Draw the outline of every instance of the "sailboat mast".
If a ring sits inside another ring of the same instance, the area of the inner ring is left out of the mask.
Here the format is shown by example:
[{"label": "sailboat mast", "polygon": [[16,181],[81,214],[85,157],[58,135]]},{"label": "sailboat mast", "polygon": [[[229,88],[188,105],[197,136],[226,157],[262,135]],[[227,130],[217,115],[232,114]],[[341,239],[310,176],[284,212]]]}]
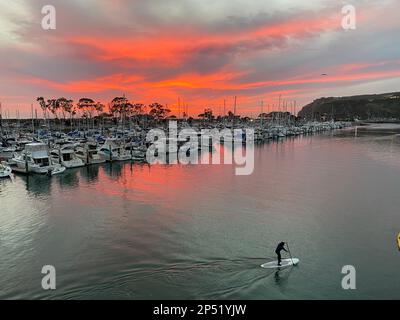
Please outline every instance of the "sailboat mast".
[{"label": "sailboat mast", "polygon": [[0,134],[3,135],[3,131],[2,116],[2,105],[0,101]]},{"label": "sailboat mast", "polygon": [[237,98],[235,95],[234,100],[234,110],[233,125],[233,129],[234,127],[234,126],[236,118],[236,108]]},{"label": "sailboat mast", "polygon": [[262,99],[261,104],[261,112],[260,116],[261,116],[260,122],[262,123],[260,123],[262,128],[263,124],[263,116],[264,118],[263,111],[263,103],[264,103]]}]

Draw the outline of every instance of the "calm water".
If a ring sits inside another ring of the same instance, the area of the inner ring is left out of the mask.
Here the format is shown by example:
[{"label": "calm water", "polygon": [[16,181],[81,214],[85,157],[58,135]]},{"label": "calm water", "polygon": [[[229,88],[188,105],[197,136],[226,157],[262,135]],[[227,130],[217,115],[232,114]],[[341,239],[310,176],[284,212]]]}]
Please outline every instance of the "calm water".
[{"label": "calm water", "polygon": [[[255,173],[250,176],[236,176],[230,165],[208,166],[151,166],[123,163],[108,164],[68,171],[63,175],[50,178],[41,176],[23,177],[0,181],[0,298],[137,299],[203,299],[318,299],[400,298],[400,255],[395,240],[400,228],[400,136],[396,135],[397,127],[387,127],[387,132],[371,128],[358,130],[357,135],[351,130],[284,140],[278,143],[270,143],[255,147]],[[301,259],[299,266],[277,272],[260,268],[260,264],[274,258],[274,249],[278,241],[288,241],[293,255]],[[55,265],[57,272],[57,289],[52,292],[41,290],[41,267],[48,264]],[[355,265],[357,272],[357,290],[347,292],[341,288],[341,267],[348,264]]]}]

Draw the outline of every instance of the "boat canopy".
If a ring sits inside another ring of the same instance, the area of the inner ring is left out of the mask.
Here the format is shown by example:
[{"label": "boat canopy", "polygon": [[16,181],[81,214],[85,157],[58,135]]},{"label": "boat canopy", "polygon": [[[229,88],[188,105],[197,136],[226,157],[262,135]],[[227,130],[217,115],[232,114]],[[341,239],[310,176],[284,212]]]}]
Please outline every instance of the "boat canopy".
[{"label": "boat canopy", "polygon": [[46,144],[42,143],[30,143],[25,145],[25,150],[28,152],[43,152],[43,151],[47,153],[47,149],[48,149]]}]

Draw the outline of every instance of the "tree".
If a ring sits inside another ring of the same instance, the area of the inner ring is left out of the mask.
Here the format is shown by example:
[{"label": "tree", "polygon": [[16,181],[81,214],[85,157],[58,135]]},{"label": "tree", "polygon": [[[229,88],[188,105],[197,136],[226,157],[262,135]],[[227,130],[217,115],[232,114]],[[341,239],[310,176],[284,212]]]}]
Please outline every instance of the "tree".
[{"label": "tree", "polygon": [[149,114],[154,117],[158,121],[163,119],[166,118],[171,111],[162,105],[156,102],[149,105],[150,110]]},{"label": "tree", "polygon": [[56,119],[58,119],[58,112],[60,108],[60,105],[58,99],[48,99],[47,102],[47,109],[53,114]]},{"label": "tree", "polygon": [[76,113],[76,108],[73,102],[73,100],[69,99],[65,99],[61,100],[61,107],[64,119],[64,126],[66,122],[66,114],[68,114],[69,121],[70,123],[71,129],[72,131],[72,119],[73,117]]},{"label": "tree", "polygon": [[103,113],[105,106],[105,105],[99,102],[98,101],[95,105],[95,109],[97,113],[97,116],[99,116]]},{"label": "tree", "polygon": [[38,102],[43,112],[44,118],[46,119],[47,104],[46,103],[44,98],[42,97],[37,97],[36,101]]},{"label": "tree", "polygon": [[61,110],[61,111],[63,115],[64,121],[65,123],[66,117],[66,113],[72,114],[73,104],[73,100],[67,99],[63,97],[58,99],[57,98],[56,104],[58,105],[58,109]]},{"label": "tree", "polygon": [[86,119],[86,126],[89,127],[89,123],[88,123],[87,119],[92,119],[94,111],[96,110],[96,104],[94,100],[90,98],[80,98],[77,104],[77,108],[82,114],[82,118]]},{"label": "tree", "polygon": [[110,106],[110,113],[114,115],[115,116],[125,117],[130,114],[132,113],[133,108],[133,104],[129,102],[127,98],[125,97],[116,97],[111,101]]},{"label": "tree", "polygon": [[47,111],[48,105],[47,105],[45,100],[44,97],[37,97],[36,101],[38,102],[43,112],[43,115],[45,124],[46,126]]},{"label": "tree", "polygon": [[78,111],[79,110],[81,111],[83,116],[87,118],[87,117],[92,118],[93,113],[95,110],[96,106],[95,101],[89,98],[80,98],[77,104]]},{"label": "tree", "polygon": [[141,115],[143,114],[145,109],[145,105],[141,103],[136,103],[134,104],[133,105],[133,114],[136,116]]},{"label": "tree", "polygon": [[122,121],[122,125],[124,128],[125,119],[131,115],[132,115],[133,111],[133,104],[124,96],[122,97],[115,97],[111,102],[109,106],[110,112],[113,116],[115,120],[118,115]]},{"label": "tree", "polygon": [[131,116],[136,120],[134,121],[138,122],[138,119],[144,114],[145,110],[145,105],[141,103],[136,103],[132,105],[131,112]]},{"label": "tree", "polygon": [[205,120],[211,121],[215,118],[214,117],[212,109],[208,108],[207,107],[204,111],[204,113],[198,115],[199,117],[204,119]]}]

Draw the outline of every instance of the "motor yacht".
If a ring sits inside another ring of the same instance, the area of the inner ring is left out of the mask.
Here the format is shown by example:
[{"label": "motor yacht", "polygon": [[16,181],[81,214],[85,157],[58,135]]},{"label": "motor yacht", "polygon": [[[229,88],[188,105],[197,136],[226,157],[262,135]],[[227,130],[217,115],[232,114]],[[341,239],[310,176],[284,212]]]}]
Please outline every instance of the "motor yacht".
[{"label": "motor yacht", "polygon": [[59,164],[67,168],[67,169],[81,167],[85,165],[85,162],[76,155],[75,150],[75,146],[71,144],[67,144],[57,149],[53,149],[51,152],[51,157],[54,162]]},{"label": "motor yacht", "polygon": [[79,145],[75,148],[75,152],[77,157],[83,161],[85,165],[105,163],[103,162],[107,161],[99,155],[97,143],[93,142],[87,142],[87,143]]},{"label": "motor yacht", "polygon": [[54,164],[49,154],[47,145],[43,143],[30,143],[25,145],[25,149],[19,154],[15,154],[14,156],[8,163],[12,170],[16,172],[24,173],[47,174],[53,175],[61,173],[65,171],[65,167],[64,167],[59,164]]},{"label": "motor yacht", "polygon": [[9,166],[4,163],[0,163],[0,178],[6,178],[11,176],[12,170]]},{"label": "motor yacht", "polygon": [[98,153],[103,160],[111,162],[114,161],[124,161],[132,159],[130,152],[126,150],[121,140],[114,138],[108,138],[103,145],[98,149]]}]

